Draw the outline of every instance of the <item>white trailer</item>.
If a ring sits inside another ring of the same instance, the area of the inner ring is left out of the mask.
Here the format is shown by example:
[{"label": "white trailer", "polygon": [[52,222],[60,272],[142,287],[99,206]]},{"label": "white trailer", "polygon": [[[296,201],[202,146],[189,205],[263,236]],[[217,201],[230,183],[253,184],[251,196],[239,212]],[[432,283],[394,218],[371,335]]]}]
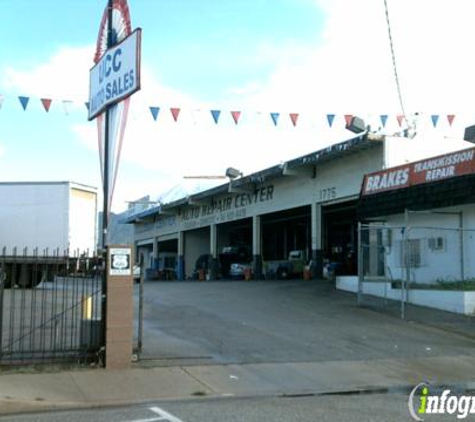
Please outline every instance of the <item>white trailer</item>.
[{"label": "white trailer", "polygon": [[[18,283],[26,285],[36,285],[37,281],[31,280],[42,276],[33,277],[29,268],[33,262],[43,259],[42,267],[46,268],[52,257],[64,256],[92,255],[96,248],[97,242],[97,192],[96,188],[72,182],[5,182],[0,184],[0,258],[3,270],[7,277],[6,284],[12,285]],[[21,271],[12,271],[12,262],[21,265]]]}]

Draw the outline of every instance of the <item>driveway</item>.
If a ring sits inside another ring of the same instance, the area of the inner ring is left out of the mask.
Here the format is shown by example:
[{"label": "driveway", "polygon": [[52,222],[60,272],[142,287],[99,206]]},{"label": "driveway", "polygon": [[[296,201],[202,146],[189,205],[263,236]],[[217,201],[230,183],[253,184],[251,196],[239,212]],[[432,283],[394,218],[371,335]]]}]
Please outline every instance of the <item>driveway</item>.
[{"label": "driveway", "polygon": [[335,290],[331,284],[305,281],[295,281],[235,282],[225,281],[221,282],[146,282],[144,288],[144,333],[142,362],[150,362],[155,366],[166,366],[223,363],[236,363],[350,361],[401,358],[417,358],[441,356],[475,356],[475,341],[468,337],[452,333],[419,323],[409,322],[371,310],[357,307],[355,295]]}]

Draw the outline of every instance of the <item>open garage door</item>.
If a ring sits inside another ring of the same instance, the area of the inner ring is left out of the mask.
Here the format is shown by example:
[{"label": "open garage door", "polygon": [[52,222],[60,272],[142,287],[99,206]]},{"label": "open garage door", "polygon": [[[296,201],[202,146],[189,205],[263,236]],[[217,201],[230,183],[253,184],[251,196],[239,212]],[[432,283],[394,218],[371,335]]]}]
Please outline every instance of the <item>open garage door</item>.
[{"label": "open garage door", "polygon": [[[238,271],[239,267],[243,269],[252,265],[252,218],[246,218],[240,220],[219,224],[217,228],[217,245],[219,264],[219,275],[221,279],[238,278],[244,278],[244,270]],[[233,273],[230,272],[233,265]]]},{"label": "open garage door", "polygon": [[322,212],[323,221],[324,247],[323,254],[325,259],[329,261],[334,269],[337,275],[357,275],[357,230],[356,207],[356,201],[342,203],[323,207]]},{"label": "open garage door", "polygon": [[[302,277],[303,273],[303,267],[308,263],[311,251],[311,206],[304,206],[293,209],[264,215],[261,217],[262,227],[262,254],[264,274],[266,278],[281,278]],[[287,265],[285,262],[294,260],[294,265]],[[299,250],[299,257],[295,254]]]}]

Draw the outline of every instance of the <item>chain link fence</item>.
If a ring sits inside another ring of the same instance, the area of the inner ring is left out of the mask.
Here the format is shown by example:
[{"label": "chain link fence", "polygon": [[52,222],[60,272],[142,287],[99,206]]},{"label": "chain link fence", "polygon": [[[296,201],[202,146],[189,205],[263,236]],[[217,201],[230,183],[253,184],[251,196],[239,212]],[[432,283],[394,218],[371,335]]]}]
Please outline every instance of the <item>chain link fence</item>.
[{"label": "chain link fence", "polygon": [[[418,320],[422,322],[451,323],[449,321],[471,323],[475,310],[475,263],[471,257],[475,249],[475,229],[463,228],[463,219],[460,213],[438,213],[442,215],[406,212],[404,218],[395,219],[395,224],[382,223],[360,224],[358,230],[358,277],[357,290],[358,304],[365,307],[376,308],[405,319]],[[440,225],[427,223],[437,219]]]}]

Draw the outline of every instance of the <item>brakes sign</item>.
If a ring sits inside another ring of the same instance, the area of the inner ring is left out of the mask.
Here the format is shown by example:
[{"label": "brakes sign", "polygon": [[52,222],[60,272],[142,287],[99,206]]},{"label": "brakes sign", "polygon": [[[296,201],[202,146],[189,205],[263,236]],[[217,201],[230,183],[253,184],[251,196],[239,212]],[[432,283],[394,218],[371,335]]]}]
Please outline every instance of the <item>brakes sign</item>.
[{"label": "brakes sign", "polygon": [[475,148],[459,151],[396,167],[366,175],[364,179],[362,194],[363,196],[386,191],[447,179],[452,177],[475,173]]}]

